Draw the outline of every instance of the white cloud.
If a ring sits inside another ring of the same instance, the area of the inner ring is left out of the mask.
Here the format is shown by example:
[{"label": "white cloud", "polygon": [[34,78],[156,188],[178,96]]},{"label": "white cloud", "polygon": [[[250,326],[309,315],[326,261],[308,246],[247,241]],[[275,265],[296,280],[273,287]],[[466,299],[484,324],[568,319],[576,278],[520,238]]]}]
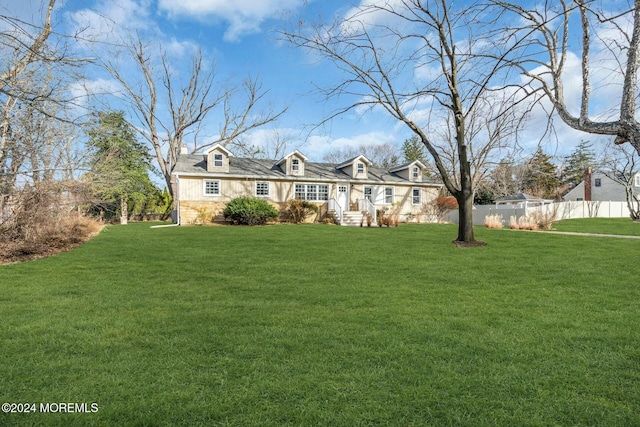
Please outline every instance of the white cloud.
[{"label": "white cloud", "polygon": [[313,161],[321,161],[324,156],[330,152],[347,148],[356,148],[361,146],[380,145],[388,143],[395,144],[399,143],[397,134],[377,131],[378,132],[371,132],[355,135],[348,137],[333,138],[329,136],[312,136],[308,139],[306,145],[300,150]]},{"label": "white cloud", "polygon": [[135,0],[103,0],[98,2],[90,9],[82,9],[68,14],[69,19],[73,24],[75,31],[79,32],[81,40],[97,40],[104,43],[118,43],[129,34],[138,31],[158,31],[155,22],[151,19],[148,1],[139,2]]},{"label": "white cloud", "polygon": [[160,0],[158,5],[159,9],[166,12],[171,16],[182,16],[202,20],[214,18],[229,24],[224,36],[226,41],[236,41],[244,35],[261,31],[261,24],[268,19],[276,17],[284,10],[293,9],[302,4],[299,0],[236,0],[232,1],[226,0]]}]

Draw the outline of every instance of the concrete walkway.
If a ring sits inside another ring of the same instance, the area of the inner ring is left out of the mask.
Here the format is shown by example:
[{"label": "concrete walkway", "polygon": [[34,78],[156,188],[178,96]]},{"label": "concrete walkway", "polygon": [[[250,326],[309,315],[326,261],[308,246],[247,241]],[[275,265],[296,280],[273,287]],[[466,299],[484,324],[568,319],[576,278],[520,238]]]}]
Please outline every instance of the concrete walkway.
[{"label": "concrete walkway", "polygon": [[570,235],[581,236],[604,237],[617,238],[636,239],[640,239],[640,236],[626,235],[604,234],[587,233],[579,232],[567,232],[557,231],[539,230],[534,231],[536,232],[554,234]]}]

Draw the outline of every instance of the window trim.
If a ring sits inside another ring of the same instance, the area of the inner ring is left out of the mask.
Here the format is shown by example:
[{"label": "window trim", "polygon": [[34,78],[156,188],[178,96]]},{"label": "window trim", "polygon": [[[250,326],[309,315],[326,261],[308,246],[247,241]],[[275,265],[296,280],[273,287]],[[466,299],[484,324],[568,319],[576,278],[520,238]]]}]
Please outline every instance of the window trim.
[{"label": "window trim", "polygon": [[[330,198],[330,191],[329,184],[319,183],[294,183],[294,198],[299,200],[303,200],[313,202],[327,202]],[[315,190],[310,194],[315,194],[315,198],[311,199],[308,197],[309,191],[308,191],[310,186],[314,186]],[[303,187],[303,192],[299,192],[298,189],[299,185]],[[326,199],[322,199],[318,196],[322,195],[326,195]],[[301,193],[304,197],[298,197]],[[322,190],[326,189],[326,191],[320,191],[322,186]]]},{"label": "window trim", "polygon": [[[219,197],[221,194],[221,182],[220,180],[210,179],[204,179],[203,182],[203,189],[202,187],[203,196],[208,197]],[[208,193],[207,190],[207,183],[216,183],[217,188],[217,192],[215,193]]]},{"label": "window trim", "polygon": [[[270,197],[270,181],[255,181],[255,189],[254,193],[256,197],[263,197],[267,198]],[[266,183],[266,194],[260,194],[258,193],[259,187],[260,184],[265,185]]]},{"label": "window trim", "polygon": [[[422,203],[422,193],[421,188],[417,187],[412,187],[412,191],[411,189],[412,195],[412,205],[421,205]],[[415,191],[418,191],[418,202],[416,203]]]},{"label": "window trim", "polygon": [[[385,186],[384,189],[384,204],[393,204],[395,200],[395,188],[392,186]],[[389,189],[392,191],[391,192],[390,196],[387,195],[387,190]],[[391,198],[391,202],[387,201],[387,197],[392,197]]]},{"label": "window trim", "polygon": [[[224,165],[224,158],[223,154],[215,153],[213,155],[213,159],[214,167],[218,168],[222,168]],[[219,159],[216,158],[219,156]]]},{"label": "window trim", "polygon": [[[363,197],[364,199],[368,199],[372,204],[374,203],[373,190],[374,187],[369,185],[365,185],[364,187],[363,185]],[[367,195],[367,190],[369,190],[368,194]]]}]

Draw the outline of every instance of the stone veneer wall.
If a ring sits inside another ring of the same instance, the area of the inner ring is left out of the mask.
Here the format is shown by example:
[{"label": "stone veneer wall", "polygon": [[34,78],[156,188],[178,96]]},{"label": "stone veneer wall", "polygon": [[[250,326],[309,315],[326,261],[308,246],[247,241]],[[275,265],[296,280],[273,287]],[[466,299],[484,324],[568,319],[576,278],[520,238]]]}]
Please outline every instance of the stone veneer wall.
[{"label": "stone veneer wall", "polygon": [[[222,214],[227,202],[197,201],[180,201],[180,221],[182,225],[186,225],[203,224],[202,218],[205,219],[204,224],[210,224],[214,223],[223,224],[227,224]],[[269,202],[277,208],[281,213],[279,221],[284,222],[288,221],[288,216],[286,212],[287,204],[283,203]],[[327,203],[321,204],[317,215],[313,215],[305,222],[314,222],[326,215],[327,207]]]}]

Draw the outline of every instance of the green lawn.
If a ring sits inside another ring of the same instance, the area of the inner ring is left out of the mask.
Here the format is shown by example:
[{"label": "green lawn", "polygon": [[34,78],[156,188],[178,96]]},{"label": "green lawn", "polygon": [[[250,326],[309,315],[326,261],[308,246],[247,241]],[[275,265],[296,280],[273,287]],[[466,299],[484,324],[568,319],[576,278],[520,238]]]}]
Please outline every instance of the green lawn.
[{"label": "green lawn", "polygon": [[640,236],[640,222],[634,222],[627,218],[585,218],[581,219],[564,220],[554,223],[553,228],[559,231],[582,232],[588,233],[605,234],[628,235]]},{"label": "green lawn", "polygon": [[463,249],[450,244],[456,235],[455,225],[406,225],[398,228],[370,229],[316,225],[251,227],[179,227],[150,229],[147,223],[107,227],[100,236],[71,252],[34,262],[0,267],[0,402],[97,402],[98,413],[0,414],[0,425],[205,426],[350,426],[373,425],[412,426],[466,425],[471,426],[640,426],[640,286],[638,282],[640,241],[485,229],[477,227],[477,237],[489,243],[486,247]]}]

